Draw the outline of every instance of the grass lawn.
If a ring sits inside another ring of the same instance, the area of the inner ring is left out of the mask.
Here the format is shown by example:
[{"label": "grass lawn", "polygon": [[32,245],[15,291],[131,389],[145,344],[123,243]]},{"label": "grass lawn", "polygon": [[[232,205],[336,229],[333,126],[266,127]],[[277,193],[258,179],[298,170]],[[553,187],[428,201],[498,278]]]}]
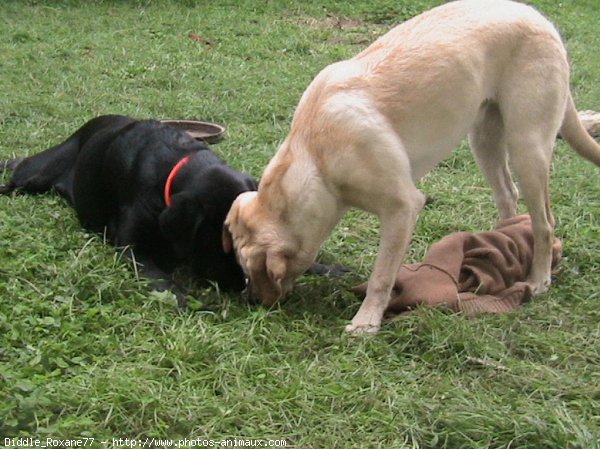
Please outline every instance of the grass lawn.
[{"label": "grass lawn", "polygon": [[[422,308],[409,317],[386,325],[377,336],[354,339],[342,332],[360,304],[347,289],[367,279],[377,250],[378,221],[361,212],[350,212],[323,247],[321,259],[351,266],[353,273],[340,279],[302,278],[288,301],[270,310],[245,304],[239,296],[195,288],[195,303],[211,310],[179,314],[171,294],[153,292],[102,238],[82,231],[72,210],[57,195],[0,197],[0,447],[7,437],[95,438],[93,447],[112,447],[112,438],[244,438],[285,440],[287,447],[308,449],[393,448],[598,448],[600,431],[600,172],[559,142],[553,167],[552,194],[558,233],[565,245],[561,271],[549,292],[512,314],[471,318]],[[145,118],[203,118],[227,125],[227,138],[213,148],[231,164],[258,177],[286,134],[295,105],[311,79],[324,65],[353,55],[392,26],[441,1],[424,0],[292,1],[35,1],[0,1],[0,158],[32,154],[60,141],[94,115],[120,113]],[[432,242],[455,230],[489,230],[496,218],[490,192],[465,145],[420,184],[436,200],[421,215],[408,259],[419,260]],[[530,0],[557,24],[571,53],[573,90],[579,109],[600,109],[600,12],[596,0]]]}]

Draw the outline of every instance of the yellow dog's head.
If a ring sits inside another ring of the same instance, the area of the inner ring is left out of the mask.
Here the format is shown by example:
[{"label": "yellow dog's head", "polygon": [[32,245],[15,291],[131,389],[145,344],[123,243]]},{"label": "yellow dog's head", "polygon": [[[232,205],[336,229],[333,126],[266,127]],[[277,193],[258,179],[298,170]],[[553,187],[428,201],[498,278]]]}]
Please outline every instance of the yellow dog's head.
[{"label": "yellow dog's head", "polygon": [[223,229],[223,247],[226,253],[235,250],[238,262],[248,277],[248,288],[250,295],[261,301],[263,305],[270,306],[274,304],[292,289],[294,280],[305,271],[312,261],[301,257],[297,240],[289,234],[281,220],[262,203],[257,192],[246,192],[239,195],[233,203],[225,221]]}]

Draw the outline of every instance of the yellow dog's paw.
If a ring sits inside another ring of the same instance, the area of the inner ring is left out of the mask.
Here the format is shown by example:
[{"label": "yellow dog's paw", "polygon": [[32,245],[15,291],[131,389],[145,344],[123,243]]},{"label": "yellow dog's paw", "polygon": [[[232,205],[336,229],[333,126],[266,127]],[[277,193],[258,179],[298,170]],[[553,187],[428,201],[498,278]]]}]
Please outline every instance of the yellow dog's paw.
[{"label": "yellow dog's paw", "polygon": [[533,296],[539,295],[547,292],[551,284],[551,279],[548,277],[540,281],[532,280],[528,280],[527,283],[529,286]]},{"label": "yellow dog's paw", "polygon": [[367,324],[353,324],[353,323],[346,326],[345,329],[346,333],[352,336],[355,336],[371,334],[375,334],[379,331],[380,327],[379,325]]}]

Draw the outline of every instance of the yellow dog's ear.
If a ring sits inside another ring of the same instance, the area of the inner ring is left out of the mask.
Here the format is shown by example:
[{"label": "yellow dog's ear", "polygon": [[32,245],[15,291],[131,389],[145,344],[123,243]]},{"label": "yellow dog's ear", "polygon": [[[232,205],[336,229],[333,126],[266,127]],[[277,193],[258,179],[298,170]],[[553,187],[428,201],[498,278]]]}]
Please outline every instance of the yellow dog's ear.
[{"label": "yellow dog's ear", "polygon": [[233,249],[233,240],[232,235],[227,224],[225,223],[223,224],[222,233],[222,244],[224,252],[227,254],[231,253]]},{"label": "yellow dog's ear", "polygon": [[235,232],[238,228],[238,235],[240,227],[247,231],[242,220],[241,222],[240,219],[241,209],[246,206],[256,197],[257,191],[245,191],[238,195],[232,204],[225,220],[222,230],[222,243],[223,249],[226,254],[230,253],[233,249],[233,238],[229,227],[233,226]]},{"label": "yellow dog's ear", "polygon": [[278,291],[278,297],[272,302],[274,303],[283,296],[283,282],[286,276],[287,272],[288,261],[286,255],[281,251],[272,250],[267,252],[266,265],[267,273],[269,278]]}]

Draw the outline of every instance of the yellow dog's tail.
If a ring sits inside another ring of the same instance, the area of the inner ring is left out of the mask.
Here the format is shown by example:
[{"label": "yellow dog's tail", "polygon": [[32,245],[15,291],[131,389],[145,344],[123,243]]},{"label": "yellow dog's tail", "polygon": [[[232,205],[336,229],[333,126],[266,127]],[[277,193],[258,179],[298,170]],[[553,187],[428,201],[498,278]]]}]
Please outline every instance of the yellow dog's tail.
[{"label": "yellow dog's tail", "polygon": [[582,124],[577,112],[574,102],[571,95],[569,96],[562,125],[560,131],[562,137],[579,155],[600,167],[600,146],[588,133]]}]

